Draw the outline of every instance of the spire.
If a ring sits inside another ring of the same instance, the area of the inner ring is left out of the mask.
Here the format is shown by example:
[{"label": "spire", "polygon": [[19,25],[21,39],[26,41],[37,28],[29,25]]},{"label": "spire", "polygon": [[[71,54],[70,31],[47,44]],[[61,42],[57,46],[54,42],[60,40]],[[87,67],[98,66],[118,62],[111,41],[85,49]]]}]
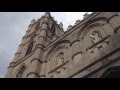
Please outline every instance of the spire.
[{"label": "spire", "polygon": [[45,16],[44,14],[45,17],[50,17],[50,15],[51,17],[50,12],[45,12]]}]

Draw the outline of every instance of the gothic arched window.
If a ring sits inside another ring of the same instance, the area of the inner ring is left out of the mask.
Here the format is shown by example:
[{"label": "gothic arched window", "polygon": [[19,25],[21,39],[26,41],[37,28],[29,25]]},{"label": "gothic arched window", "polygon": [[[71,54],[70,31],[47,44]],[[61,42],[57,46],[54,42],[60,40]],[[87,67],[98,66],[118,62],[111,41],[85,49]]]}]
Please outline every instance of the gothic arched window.
[{"label": "gothic arched window", "polygon": [[64,53],[62,52],[58,54],[56,58],[57,60],[57,66],[62,65],[60,64],[64,63]]},{"label": "gothic arched window", "polygon": [[26,54],[27,55],[32,52],[32,50],[34,42],[31,42],[28,47]]},{"label": "gothic arched window", "polygon": [[17,75],[15,76],[18,78],[22,78],[23,74],[25,70],[25,66],[23,66],[19,71]]},{"label": "gothic arched window", "polygon": [[51,36],[52,40],[56,35],[55,30],[55,26],[56,25],[52,24],[51,29]]}]

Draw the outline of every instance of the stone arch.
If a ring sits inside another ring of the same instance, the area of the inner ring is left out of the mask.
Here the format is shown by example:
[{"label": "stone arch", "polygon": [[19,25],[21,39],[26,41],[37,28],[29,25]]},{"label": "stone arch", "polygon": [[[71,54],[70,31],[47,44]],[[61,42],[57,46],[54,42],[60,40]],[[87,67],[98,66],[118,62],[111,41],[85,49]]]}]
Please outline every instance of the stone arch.
[{"label": "stone arch", "polygon": [[82,33],[84,33],[84,35],[88,32],[87,29],[90,28],[97,26],[103,25],[100,23],[96,23],[99,21],[104,21],[108,23],[108,21],[107,17],[100,17],[96,18],[92,20],[90,20],[87,22],[85,24],[82,28],[78,33],[76,38],[77,38],[78,41]]},{"label": "stone arch", "polygon": [[[53,49],[51,49],[45,57],[45,60],[48,60],[49,66],[49,73],[50,71],[49,75],[52,74],[54,78],[55,77],[60,77],[60,75],[62,75],[64,71],[65,73],[65,68],[66,70],[65,66],[66,62],[67,63],[68,57],[68,53],[67,52],[69,47],[70,49],[70,43],[65,42],[67,43],[62,43],[54,48],[54,47],[53,45]],[[65,65],[61,67],[63,68],[55,69],[61,66],[62,65]],[[52,70],[57,69],[54,71]],[[62,74],[61,73],[62,71]]]},{"label": "stone arch", "polygon": [[113,66],[115,67],[111,67],[104,71],[102,75],[101,74],[100,78],[120,78],[120,66]]},{"label": "stone arch", "polygon": [[[60,41],[56,43],[55,45],[53,45],[53,47],[50,49],[50,51],[47,53],[47,55],[45,56],[45,60],[48,60],[48,59],[53,53],[55,53],[55,49],[57,53],[58,50],[60,50],[60,49],[69,48],[66,45],[62,45],[62,44],[68,43],[70,47],[71,42],[69,40],[63,40],[63,41]],[[61,45],[62,45],[62,46]]]}]

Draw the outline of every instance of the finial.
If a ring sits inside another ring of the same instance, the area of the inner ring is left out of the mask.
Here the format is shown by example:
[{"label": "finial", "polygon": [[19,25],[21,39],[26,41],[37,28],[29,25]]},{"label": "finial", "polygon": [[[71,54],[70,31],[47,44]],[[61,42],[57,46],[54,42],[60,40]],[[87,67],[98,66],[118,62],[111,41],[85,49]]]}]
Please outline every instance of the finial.
[{"label": "finial", "polygon": [[45,12],[45,15],[43,16],[48,17],[50,16],[50,12]]},{"label": "finial", "polygon": [[67,29],[68,30],[70,30],[72,27],[72,25],[69,25]]},{"label": "finial", "polygon": [[83,15],[84,17],[84,19],[88,17],[89,16],[88,12]]},{"label": "finial", "polygon": [[35,23],[35,19],[33,19],[32,21],[31,19],[31,24],[34,24]]},{"label": "finial", "polygon": [[82,21],[78,20],[77,20],[75,24],[76,25],[80,23]]},{"label": "finial", "polygon": [[59,25],[61,29],[63,29],[63,25],[61,21]]}]

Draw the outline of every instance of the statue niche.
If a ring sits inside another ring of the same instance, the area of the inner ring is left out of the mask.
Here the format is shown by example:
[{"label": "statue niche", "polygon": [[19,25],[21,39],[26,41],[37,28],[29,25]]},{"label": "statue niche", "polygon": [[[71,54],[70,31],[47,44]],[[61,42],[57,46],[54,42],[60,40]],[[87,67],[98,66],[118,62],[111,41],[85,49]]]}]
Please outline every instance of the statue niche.
[{"label": "statue niche", "polygon": [[55,66],[58,66],[62,64],[63,62],[64,64],[64,53],[62,52],[58,54],[56,58],[57,61],[57,65]]},{"label": "statue niche", "polygon": [[90,39],[93,44],[94,44],[101,40],[102,38],[102,36],[98,28],[93,28],[92,32],[90,34]]}]

